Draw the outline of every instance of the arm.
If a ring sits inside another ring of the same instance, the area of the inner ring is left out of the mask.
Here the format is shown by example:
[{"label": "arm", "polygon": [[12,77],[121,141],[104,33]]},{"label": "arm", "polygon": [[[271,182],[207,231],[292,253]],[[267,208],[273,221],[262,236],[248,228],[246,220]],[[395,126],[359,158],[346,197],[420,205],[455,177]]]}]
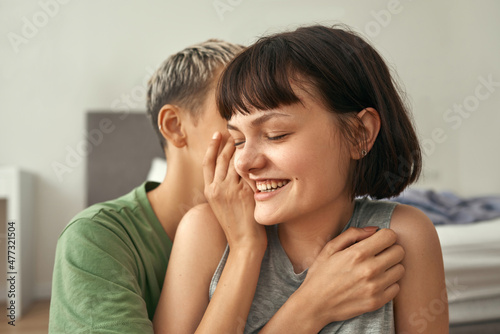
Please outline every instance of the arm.
[{"label": "arm", "polygon": [[[266,246],[265,230],[254,221],[253,216],[254,204],[251,190],[237,175],[231,162],[234,145],[231,139],[225,142],[219,155],[219,147],[222,143],[220,135],[214,139],[209,147],[204,163],[205,193],[210,205],[202,205],[188,212],[181,222],[177,231],[161,298],[154,319],[155,333],[194,333],[211,333],[242,332],[247,318],[257,283],[262,259]],[[226,245],[226,235],[230,250],[227,261],[212,300],[208,300],[209,285]]]},{"label": "arm", "polygon": [[[348,319],[360,314],[377,309],[393,298],[398,290],[398,285],[394,283],[402,276],[404,270],[402,266],[397,264],[403,257],[401,247],[393,245],[396,241],[395,234],[388,230],[377,232],[372,238],[375,229],[356,229],[352,228],[327,244],[314,264],[309,270],[308,278],[271,320],[263,330],[269,333],[282,333],[289,327],[294,332],[317,332],[327,324],[334,321]],[[213,298],[207,308],[208,300],[204,299],[200,307],[196,302],[188,307],[183,306],[182,313],[168,321],[164,316],[165,311],[157,312],[155,319],[155,331],[160,321],[169,325],[181,332],[174,321],[186,316],[185,311],[197,308],[196,314],[189,322],[197,324],[186,327],[186,332],[194,332],[198,323],[203,318],[197,332],[242,332],[255,290],[262,258],[266,242],[262,227],[255,224],[253,220],[253,199],[249,203],[247,191],[229,164],[232,142],[224,146],[217,162],[217,166],[225,166],[221,169],[216,168],[214,158],[217,154],[220,137],[212,142],[205,163],[206,196],[215,214],[210,219],[212,227],[217,227],[217,217],[223,229],[205,230],[200,234],[206,236],[216,232],[219,236],[226,235],[231,249],[226,265]],[[200,226],[191,225],[191,231],[185,230],[183,221],[178,230],[165,283],[172,282],[168,271],[173,271],[174,261],[180,241],[179,234],[185,235],[196,234],[202,229],[208,227],[206,223]],[[218,263],[212,263],[211,267],[202,279],[199,272],[182,272],[184,279],[180,284],[193,277],[204,280],[203,288],[196,294],[206,296],[211,278]],[[188,255],[187,250],[178,250],[184,255],[198,259],[208,256],[209,249],[205,248]],[[191,291],[188,283],[184,288],[180,286],[170,289],[175,292],[182,291]],[[160,303],[176,305],[174,299],[167,301],[163,296],[167,292],[165,288]],[[372,261],[374,256],[380,253],[388,254],[382,261]],[[200,246],[203,240],[191,240],[182,243]],[[213,258],[220,259],[224,247],[219,246],[218,254]],[[241,189],[236,192],[226,191],[235,185]],[[345,267],[344,271],[338,272],[339,265]],[[302,305],[313,305],[306,308]],[[192,264],[191,269],[198,265]],[[202,300],[198,295],[197,301]]]},{"label": "arm", "polygon": [[394,301],[396,332],[415,333],[448,333],[449,328],[448,309],[448,304],[441,247],[435,228],[429,218],[419,210],[410,206],[398,205],[393,214],[391,221],[391,227],[398,234],[398,243],[404,247],[406,254],[403,263],[406,269],[406,275],[400,282],[400,292]]},{"label": "arm", "polygon": [[179,225],[171,255],[163,289],[153,322],[155,333],[216,333],[235,332],[238,327],[244,326],[253,295],[258,277],[262,256],[254,250],[245,251],[231,250],[228,257],[226,265],[212,300],[209,303],[208,294],[211,279],[226,247],[226,241],[223,231],[208,205],[204,204],[196,207],[186,214]]},{"label": "arm", "polygon": [[303,284],[288,300],[264,328],[260,333],[276,333],[292,331],[296,333],[317,333],[330,322],[346,320],[367,312],[376,310],[394,298],[399,291],[398,280],[404,275],[404,268],[400,263],[404,256],[404,251],[401,246],[395,245],[396,235],[393,231],[385,229],[375,233],[376,228],[367,227],[363,229],[351,228],[329,242],[320,253],[311,267]]}]

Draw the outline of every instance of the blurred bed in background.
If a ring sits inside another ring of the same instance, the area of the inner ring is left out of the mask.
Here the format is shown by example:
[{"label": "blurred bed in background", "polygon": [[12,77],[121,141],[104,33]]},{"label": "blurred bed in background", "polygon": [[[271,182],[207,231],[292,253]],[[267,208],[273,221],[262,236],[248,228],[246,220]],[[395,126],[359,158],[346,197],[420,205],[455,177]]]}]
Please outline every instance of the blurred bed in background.
[{"label": "blurred bed in background", "polygon": [[[500,333],[500,197],[490,197],[463,199],[449,193],[438,193],[431,190],[411,190],[393,200],[417,206],[428,214],[434,222],[441,241],[443,253],[450,313],[450,333]],[[150,121],[145,113],[121,113],[105,112],[88,112],[87,117],[87,129],[88,133],[97,128],[103,119],[113,125],[113,131],[105,134],[106,139],[94,147],[87,160],[87,205],[115,198],[127,193],[146,180],[161,182],[165,173],[167,165]],[[415,318],[415,325],[420,328],[424,327],[426,318],[443,311],[443,304],[441,300],[437,300]]]},{"label": "blurred bed in background", "polygon": [[[477,322],[493,322],[492,326],[496,326],[494,333],[500,333],[500,196],[489,196],[462,198],[450,192],[439,192],[429,189],[408,189],[401,195],[390,200],[414,206],[422,210],[433,221],[439,236],[443,253],[450,311],[450,322],[455,325],[473,324]],[[442,303],[438,301],[429,307],[429,314],[439,312]],[[478,333],[486,332],[478,328]]]}]

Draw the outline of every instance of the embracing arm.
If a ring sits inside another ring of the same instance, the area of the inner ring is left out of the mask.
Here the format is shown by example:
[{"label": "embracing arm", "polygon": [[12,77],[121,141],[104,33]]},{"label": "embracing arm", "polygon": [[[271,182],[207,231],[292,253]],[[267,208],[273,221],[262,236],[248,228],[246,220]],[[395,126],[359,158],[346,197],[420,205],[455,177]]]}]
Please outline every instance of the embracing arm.
[{"label": "embracing arm", "polygon": [[375,227],[350,228],[329,242],[320,253],[311,267],[303,284],[287,301],[260,333],[278,333],[282,332],[307,333],[317,333],[328,324],[332,322],[346,320],[370,311],[376,310],[394,298],[400,290],[398,282],[404,274],[405,270],[401,262],[404,256],[404,251],[402,247],[396,244],[396,234],[392,230],[384,229],[377,232]]},{"label": "embracing arm", "polygon": [[404,247],[406,254],[403,263],[407,273],[400,282],[400,292],[394,301],[394,307],[396,331],[406,333],[449,333],[448,304],[441,247],[435,228],[427,216],[419,210],[410,206],[398,205],[393,214],[391,221],[391,228],[398,234],[398,243]]},{"label": "embracing arm", "polygon": [[[179,225],[170,259],[163,290],[154,320],[155,333],[207,333],[243,332],[259,276],[261,263],[266,247],[265,229],[254,221],[253,216],[254,204],[251,190],[237,175],[231,162],[231,157],[234,150],[234,143],[230,140],[223,142],[220,134],[215,136],[208,148],[204,163],[205,194],[211,206],[204,204],[189,211]],[[211,301],[208,296],[210,282],[228,242],[230,250],[225,266]]]},{"label": "embracing arm", "polygon": [[[204,163],[205,193],[212,210],[206,204],[185,216],[178,229],[162,294],[154,319],[155,333],[176,329],[175,333],[192,332],[202,333],[243,332],[255,290],[266,243],[264,228],[253,221],[253,199],[249,187],[245,185],[235,172],[230,161],[234,147],[231,140],[223,144],[220,135],[215,137],[210,146]],[[288,328],[297,333],[316,333],[330,322],[349,319],[363,313],[375,310],[394,298],[399,289],[397,282],[405,272],[400,262],[404,255],[401,247],[395,244],[396,235],[391,230],[361,229],[351,228],[327,244],[309,270],[306,280],[263,329],[267,333],[286,333]],[[212,301],[208,302],[208,289],[213,274],[221,257],[226,243],[225,234],[231,249]],[[218,155],[219,145],[225,146]],[[346,269],[338,272],[339,266]]]},{"label": "embracing arm", "polygon": [[218,233],[217,225],[212,223],[211,218],[203,220],[203,210],[199,207],[195,207],[186,214],[179,224],[171,254],[161,295],[153,321],[154,333],[193,333],[198,325],[208,304],[208,286],[212,275],[223,252],[225,245],[224,237]]},{"label": "embracing arm", "polygon": [[231,250],[224,270],[213,298],[209,301],[208,291],[211,279],[223,254],[226,244],[225,236],[209,206],[205,204],[194,208],[187,213],[179,225],[171,255],[163,289],[153,322],[155,333],[215,333],[236,332],[236,328],[244,326],[253,297],[254,290],[258,277],[262,256],[256,250]]}]

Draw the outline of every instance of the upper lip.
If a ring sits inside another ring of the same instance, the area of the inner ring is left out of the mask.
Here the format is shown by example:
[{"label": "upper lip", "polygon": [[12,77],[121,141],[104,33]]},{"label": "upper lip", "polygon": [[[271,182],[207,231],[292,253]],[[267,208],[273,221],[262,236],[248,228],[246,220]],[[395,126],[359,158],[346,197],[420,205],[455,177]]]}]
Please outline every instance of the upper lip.
[{"label": "upper lip", "polygon": [[270,180],[289,180],[288,178],[272,177],[263,177],[255,178],[249,177],[250,180],[256,182],[262,182]]}]

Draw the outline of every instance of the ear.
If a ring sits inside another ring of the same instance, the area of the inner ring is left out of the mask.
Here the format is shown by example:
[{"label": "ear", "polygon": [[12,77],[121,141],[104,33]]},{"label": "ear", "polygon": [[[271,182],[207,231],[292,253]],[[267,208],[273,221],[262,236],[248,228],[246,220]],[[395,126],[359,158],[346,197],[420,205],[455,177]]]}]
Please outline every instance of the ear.
[{"label": "ear", "polygon": [[187,138],[185,130],[183,126],[180,108],[174,105],[168,104],[163,106],[159,112],[158,119],[158,124],[159,130],[163,136],[168,142],[176,147],[180,148],[186,145],[187,141],[186,140]]},{"label": "ear", "polygon": [[379,113],[373,108],[369,107],[362,110],[357,115],[363,126],[359,132],[358,145],[354,145],[351,150],[351,157],[356,160],[362,159],[363,157],[367,155],[373,146],[379,132],[381,123]]}]

